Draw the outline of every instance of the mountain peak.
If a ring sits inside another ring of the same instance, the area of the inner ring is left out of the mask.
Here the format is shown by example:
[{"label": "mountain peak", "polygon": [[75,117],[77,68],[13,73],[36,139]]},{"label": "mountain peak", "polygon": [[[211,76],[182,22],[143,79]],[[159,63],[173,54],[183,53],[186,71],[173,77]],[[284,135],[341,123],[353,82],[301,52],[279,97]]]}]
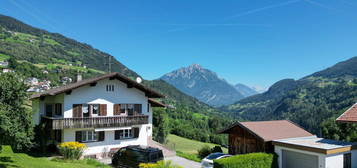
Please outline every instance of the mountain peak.
[{"label": "mountain peak", "polygon": [[199,64],[193,64],[188,67],[188,68],[197,69],[203,69],[203,67]]},{"label": "mountain peak", "polygon": [[204,68],[198,64],[192,64],[192,65],[175,70],[161,77],[165,81],[171,84],[180,90],[187,94],[196,98],[205,103],[216,106],[225,105],[232,103],[244,97],[243,95],[236,90],[233,86],[228,83],[223,79],[219,78],[216,73]]}]

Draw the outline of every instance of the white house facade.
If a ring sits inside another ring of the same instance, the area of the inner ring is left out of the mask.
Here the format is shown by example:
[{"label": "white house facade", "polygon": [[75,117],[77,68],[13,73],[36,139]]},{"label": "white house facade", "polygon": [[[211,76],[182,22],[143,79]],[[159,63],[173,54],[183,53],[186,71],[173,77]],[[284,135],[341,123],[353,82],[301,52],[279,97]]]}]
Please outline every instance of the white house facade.
[{"label": "white house facade", "polygon": [[84,155],[92,157],[101,158],[106,156],[111,152],[115,151],[122,147],[130,145],[147,145],[152,136],[152,107],[164,107],[164,105],[151,98],[160,98],[164,96],[136,82],[117,73],[111,73],[102,76],[81,81],[61,87],[49,90],[40,94],[32,96],[34,116],[35,124],[45,123],[49,131],[52,141],[56,143],[61,142],[78,141],[86,144],[88,148],[85,150]]}]

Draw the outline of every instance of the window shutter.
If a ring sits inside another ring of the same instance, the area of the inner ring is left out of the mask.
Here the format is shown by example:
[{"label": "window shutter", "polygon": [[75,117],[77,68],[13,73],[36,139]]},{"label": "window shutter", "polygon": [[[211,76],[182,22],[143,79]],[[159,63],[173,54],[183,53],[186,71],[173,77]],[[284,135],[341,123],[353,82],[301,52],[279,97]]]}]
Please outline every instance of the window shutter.
[{"label": "window shutter", "polygon": [[76,131],[75,134],[75,141],[80,142],[82,141],[82,131]]},{"label": "window shutter", "polygon": [[99,115],[102,116],[106,116],[107,114],[107,104],[100,104],[100,111]]},{"label": "window shutter", "polygon": [[82,105],[80,104],[73,104],[73,108],[72,111],[73,113],[72,112],[73,117],[82,117]]},{"label": "window shutter", "polygon": [[105,131],[102,131],[98,132],[98,141],[104,141],[105,139]]},{"label": "window shutter", "polygon": [[120,104],[114,104],[113,111],[114,109],[114,115],[120,115]]},{"label": "window shutter", "polygon": [[120,134],[119,130],[115,130],[114,135],[114,140],[119,140],[120,138]]},{"label": "window shutter", "polygon": [[89,117],[92,117],[93,105],[92,104],[88,104],[88,109]]},{"label": "window shutter", "polygon": [[139,137],[140,129],[138,127],[134,127],[132,128],[133,132],[133,138],[138,138]]},{"label": "window shutter", "polygon": [[142,104],[135,104],[134,107],[134,114],[142,114]]}]

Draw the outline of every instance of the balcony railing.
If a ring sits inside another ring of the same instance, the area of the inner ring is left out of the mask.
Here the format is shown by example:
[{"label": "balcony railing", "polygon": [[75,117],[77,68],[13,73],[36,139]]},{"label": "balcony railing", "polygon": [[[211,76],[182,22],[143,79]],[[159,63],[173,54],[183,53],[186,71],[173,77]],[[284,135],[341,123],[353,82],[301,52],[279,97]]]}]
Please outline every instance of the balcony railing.
[{"label": "balcony railing", "polygon": [[135,125],[148,124],[148,116],[146,115],[136,115],[132,116],[121,116],[99,117],[77,118],[56,118],[43,116],[42,118],[44,123],[46,123],[47,127],[51,129],[58,130],[68,128],[100,128],[117,127],[130,126]]}]

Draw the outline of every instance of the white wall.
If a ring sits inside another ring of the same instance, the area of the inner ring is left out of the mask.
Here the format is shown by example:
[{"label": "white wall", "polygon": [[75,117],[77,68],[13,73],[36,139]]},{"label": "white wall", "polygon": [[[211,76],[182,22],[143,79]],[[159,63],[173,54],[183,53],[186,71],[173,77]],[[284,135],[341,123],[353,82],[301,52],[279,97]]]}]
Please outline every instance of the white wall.
[{"label": "white wall", "polygon": [[297,152],[307,154],[314,155],[318,156],[319,168],[326,168],[325,165],[326,165],[325,162],[326,162],[325,158],[326,156],[322,154],[318,153],[311,152],[300,150],[288,148],[275,145],[274,147],[275,152],[278,156],[278,162],[279,168],[282,168],[282,150],[285,150]]},{"label": "white wall", "polygon": [[[117,130],[124,129],[128,129],[132,127],[112,128],[104,128],[103,130],[107,129],[109,131],[105,131],[105,136],[104,141],[98,142],[94,142],[84,143],[86,144],[88,148],[87,149],[84,153],[84,155],[89,155],[101,153],[105,152],[109,152],[111,148],[117,148],[126,146],[131,145],[146,145],[148,144],[147,139],[148,134],[147,129],[148,124],[146,125],[140,125],[134,126],[140,128],[139,136],[138,138],[122,140],[115,140],[114,137],[114,131]],[[86,130],[84,129],[64,129],[63,132],[63,140],[64,142],[75,141],[75,132],[81,130]],[[102,129],[98,130],[102,132]]]},{"label": "white wall", "polygon": [[[51,96],[47,96],[43,99],[45,100],[40,100],[40,98],[35,98],[37,99],[32,100],[32,104],[33,118],[34,124],[38,125],[40,121],[42,115],[45,115],[45,106],[46,104],[61,103],[62,105],[62,110],[64,107],[63,103],[64,101],[64,94],[57,94],[59,95]],[[62,116],[56,116],[59,117],[64,117]]]},{"label": "white wall", "polygon": [[354,150],[346,152],[328,155],[306,151],[288,148],[275,145],[275,152],[278,156],[278,160],[279,168],[282,168],[282,150],[286,150],[303,153],[307,154],[314,155],[318,156],[319,160],[319,168],[343,168],[343,155],[346,153],[350,153],[352,154],[351,158],[352,162],[352,168],[357,168],[357,150]]},{"label": "white wall", "polygon": [[[72,90],[71,94],[64,96],[64,118],[68,118],[72,117],[72,110],[73,104],[81,104],[85,103],[100,104],[107,104],[107,116],[113,116],[113,104],[142,104],[142,110],[143,114],[148,115],[147,108],[148,99],[145,95],[145,93],[135,88],[127,88],[126,84],[118,80],[114,80],[104,79],[105,80],[98,81],[97,85],[92,87],[88,85]],[[106,92],[106,84],[110,84],[115,86],[114,92]],[[148,120],[151,124],[152,119]]]},{"label": "white wall", "polygon": [[326,168],[343,168],[343,154],[339,153],[340,154],[336,154],[329,156],[326,157]]}]

